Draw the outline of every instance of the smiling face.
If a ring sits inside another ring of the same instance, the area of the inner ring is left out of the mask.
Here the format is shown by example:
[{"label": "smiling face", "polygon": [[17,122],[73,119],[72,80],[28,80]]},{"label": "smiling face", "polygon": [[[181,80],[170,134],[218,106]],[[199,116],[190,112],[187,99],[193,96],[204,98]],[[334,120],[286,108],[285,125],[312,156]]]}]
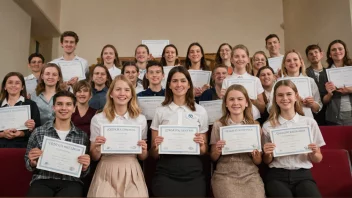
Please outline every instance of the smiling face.
[{"label": "smiling face", "polygon": [[223,81],[227,76],[228,73],[227,68],[222,67],[218,67],[214,72],[213,75],[213,79],[216,85],[220,85],[221,86]]},{"label": "smiling face", "polygon": [[33,73],[37,73],[40,72],[43,66],[43,62],[41,58],[39,57],[33,57],[29,64],[28,65],[28,66],[31,70]]},{"label": "smiling face", "polygon": [[115,58],[115,53],[113,49],[109,47],[106,47],[103,52],[103,58],[104,64],[110,64],[114,63],[114,61],[116,57]]},{"label": "smiling face", "polygon": [[63,96],[59,97],[57,97],[54,106],[53,104],[53,109],[55,113],[56,119],[62,120],[62,121],[71,119],[71,115],[74,113],[75,109],[75,105],[71,97]]},{"label": "smiling face", "polygon": [[287,55],[285,59],[285,67],[289,76],[299,75],[298,74],[300,73],[300,69],[302,65],[302,63],[298,54],[293,52],[292,52],[288,54]]},{"label": "smiling face", "polygon": [[201,51],[201,48],[199,46],[195,45],[193,45],[190,49],[188,54],[188,58],[189,58],[191,62],[195,64],[195,63],[199,63],[200,62],[202,57],[203,57],[203,55]]},{"label": "smiling face", "polygon": [[149,56],[147,49],[145,47],[141,46],[136,49],[135,57],[137,61],[138,62],[142,63],[147,62],[148,58],[148,54]]},{"label": "smiling face", "polygon": [[89,101],[91,97],[91,93],[89,89],[90,88],[85,87],[81,87],[76,93],[75,95],[78,103],[83,104],[89,103],[87,102]]},{"label": "smiling face", "polygon": [[117,80],[114,85],[113,89],[111,92],[110,96],[113,100],[114,104],[117,106],[127,106],[128,102],[131,100],[132,96],[132,91],[130,86],[125,81],[121,80]]},{"label": "smiling face", "polygon": [[61,46],[66,54],[71,54],[75,51],[76,47],[76,45],[75,38],[70,36],[67,36],[63,38],[63,43],[62,41]]},{"label": "smiling face", "polygon": [[177,58],[176,49],[170,46],[171,47],[167,47],[165,50],[165,54],[164,52],[163,56],[165,58],[166,62],[172,62],[174,63]]},{"label": "smiling face", "polygon": [[345,56],[345,49],[343,45],[339,43],[336,43],[332,45],[330,49],[330,57],[332,58],[334,62],[338,62],[342,60]]},{"label": "smiling face", "polygon": [[161,84],[162,79],[164,78],[164,74],[162,72],[162,68],[159,66],[150,66],[152,67],[148,67],[148,70],[146,74],[146,78],[148,79],[150,84],[157,85]]},{"label": "smiling face", "polygon": [[256,70],[259,70],[261,67],[266,66],[266,59],[264,55],[259,53],[257,53],[253,58],[253,63],[254,63],[253,65]]},{"label": "smiling face", "polygon": [[125,66],[124,73],[123,75],[127,77],[128,81],[129,79],[131,83],[132,81],[132,85],[133,84],[137,82],[138,75],[139,77],[139,72],[137,72],[137,70],[135,66],[131,65],[127,66]]},{"label": "smiling face", "polygon": [[238,48],[233,51],[233,55],[231,59],[232,64],[234,65],[236,70],[240,71],[245,70],[246,66],[249,62],[249,58],[245,50],[241,49]]},{"label": "smiling face", "polygon": [[226,99],[226,107],[232,116],[233,115],[237,115],[235,116],[242,115],[246,107],[248,107],[248,103],[243,93],[237,90],[232,90],[228,92]]},{"label": "smiling face", "polygon": [[92,81],[93,81],[95,86],[104,86],[105,82],[106,84],[107,78],[107,74],[105,69],[101,67],[96,67],[93,72]]},{"label": "smiling face", "polygon": [[220,49],[220,56],[222,60],[222,61],[229,60],[231,57],[231,48],[227,45],[223,45]]},{"label": "smiling face", "polygon": [[281,111],[287,111],[294,110],[294,106],[296,101],[297,101],[298,95],[293,89],[288,86],[282,85],[276,89],[275,100]]},{"label": "smiling face", "polygon": [[59,71],[54,67],[47,67],[43,72],[42,76],[41,74],[42,81],[43,80],[45,85],[48,86],[57,86],[55,85],[59,82],[60,78],[59,75]]},{"label": "smiling face", "polygon": [[307,57],[310,63],[313,64],[318,64],[321,60],[323,58],[323,54],[320,50],[319,52],[319,49],[312,49],[314,50],[310,50],[308,53]]},{"label": "smiling face", "polygon": [[259,78],[263,87],[270,87],[274,84],[275,80],[275,76],[271,70],[269,69],[265,69],[263,70],[262,70],[259,76]]},{"label": "smiling face", "polygon": [[6,81],[5,87],[4,88],[7,92],[10,95],[19,97],[20,96],[20,92],[23,90],[23,86],[21,81],[19,77],[17,76],[10,76]]},{"label": "smiling face", "polygon": [[177,72],[175,73],[174,73],[172,77],[170,82],[169,87],[171,90],[174,96],[184,96],[186,95],[188,90],[190,89],[190,85],[186,77],[183,73]]},{"label": "smiling face", "polygon": [[269,39],[268,39],[266,43],[266,48],[269,52],[271,56],[276,55],[278,55],[280,52],[280,43],[278,39],[279,38],[274,37]]}]

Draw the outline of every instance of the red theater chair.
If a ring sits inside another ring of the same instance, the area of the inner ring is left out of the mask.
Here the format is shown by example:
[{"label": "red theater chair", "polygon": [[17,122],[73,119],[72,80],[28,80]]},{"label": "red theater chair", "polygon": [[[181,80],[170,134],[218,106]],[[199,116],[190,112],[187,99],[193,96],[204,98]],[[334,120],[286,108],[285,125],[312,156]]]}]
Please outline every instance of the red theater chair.
[{"label": "red theater chair", "polygon": [[327,144],[321,148],[323,149],[345,149],[351,152],[352,148],[352,126],[320,126],[320,129],[322,133],[324,139],[326,143]]},{"label": "red theater chair", "polygon": [[25,166],[24,156],[26,149],[14,148],[0,148],[0,168],[1,172],[0,183],[0,197],[22,197],[26,196],[32,176],[32,173],[27,170]]}]

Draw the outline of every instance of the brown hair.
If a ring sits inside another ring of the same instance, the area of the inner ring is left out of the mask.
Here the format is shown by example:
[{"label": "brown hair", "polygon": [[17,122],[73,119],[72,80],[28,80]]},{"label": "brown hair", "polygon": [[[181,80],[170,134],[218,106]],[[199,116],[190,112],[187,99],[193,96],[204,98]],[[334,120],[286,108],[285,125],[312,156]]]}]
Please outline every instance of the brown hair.
[{"label": "brown hair", "polygon": [[[264,51],[258,51],[254,53],[252,57],[252,65],[254,65],[256,55],[260,54],[264,56],[266,61],[265,60],[266,65],[264,66],[269,66],[269,64],[268,59]],[[252,74],[254,74],[254,70],[257,68],[253,67],[252,70],[253,68]]]},{"label": "brown hair", "polygon": [[301,115],[304,116],[304,114],[301,102],[298,97],[299,95],[297,88],[294,83],[290,80],[279,80],[275,85],[273,91],[273,99],[268,120],[272,126],[276,126],[280,123],[278,123],[278,118],[281,112],[281,110],[279,106],[277,104],[276,99],[277,89],[281,86],[285,86],[289,87],[295,92],[297,99],[294,105],[295,112],[296,112]]},{"label": "brown hair", "polygon": [[113,45],[109,44],[108,44],[104,46],[101,51],[100,57],[103,64],[105,64],[103,59],[103,55],[104,51],[106,48],[110,48],[113,49],[115,56],[114,63],[117,68],[121,68],[122,67],[119,59],[118,53],[116,49]]},{"label": "brown hair", "polygon": [[252,112],[252,103],[248,95],[248,94],[247,90],[241,85],[236,84],[232,85],[227,89],[225,94],[222,100],[223,100],[222,107],[222,116],[219,120],[223,126],[227,126],[227,120],[228,120],[230,116],[230,112],[226,106],[226,102],[229,92],[235,90],[240,92],[244,95],[246,100],[248,104],[248,107],[246,107],[243,113],[244,120],[246,121],[246,124],[254,124],[258,123],[254,120]]},{"label": "brown hair", "polygon": [[328,49],[326,53],[327,60],[326,60],[328,64],[328,68],[331,68],[332,64],[334,64],[334,62],[332,58],[330,56],[330,52],[332,45],[336,44],[337,43],[341,44],[342,45],[343,45],[345,51],[345,55],[343,59],[343,61],[344,65],[348,66],[352,65],[352,61],[350,57],[349,56],[349,52],[347,48],[346,43],[341,40],[335,40],[333,41],[329,44]]},{"label": "brown hair", "polygon": [[5,76],[3,81],[2,82],[0,94],[0,105],[6,99],[8,99],[8,93],[6,89],[5,88],[8,78],[13,77],[11,76],[16,76],[20,79],[22,86],[22,90],[20,92],[20,96],[23,96],[25,98],[27,97],[27,93],[25,85],[25,81],[23,75],[21,73],[17,72],[10,72]]},{"label": "brown hair", "polygon": [[104,69],[106,73],[107,79],[105,83],[105,85],[108,89],[110,87],[112,80],[111,76],[106,66],[102,64],[96,64],[98,65],[94,65],[91,71],[92,71],[89,75],[89,79],[91,84],[92,90],[95,86],[93,80],[94,70],[98,67],[100,67]]},{"label": "brown hair", "polygon": [[170,83],[174,74],[178,72],[184,74],[190,86],[190,87],[187,92],[185,97],[186,105],[193,111],[195,111],[195,104],[193,90],[193,84],[190,75],[188,71],[185,67],[181,66],[175,66],[175,67],[171,69],[167,78],[165,94],[165,99],[162,103],[163,106],[169,105],[173,100],[173,93],[169,86],[170,86]]},{"label": "brown hair", "polygon": [[60,68],[57,64],[51,63],[48,63],[44,64],[42,69],[40,73],[40,76],[39,81],[35,90],[36,91],[36,95],[39,96],[39,94],[45,91],[45,84],[43,79],[42,78],[46,69],[50,67],[53,67],[57,69],[59,77],[59,81],[56,84],[56,92],[58,92],[62,90],[63,78],[62,73]]},{"label": "brown hair", "polygon": [[216,54],[215,61],[215,62],[217,65],[222,64],[222,59],[220,55],[220,51],[223,46],[227,45],[230,49],[232,52],[232,46],[230,44],[226,43],[222,43],[219,47]]},{"label": "brown hair", "polygon": [[[235,50],[240,49],[244,50],[246,52],[248,59],[249,60],[247,66],[246,64],[246,69],[247,73],[251,74],[252,72],[252,68],[251,61],[249,55],[249,51],[247,47],[244,45],[241,44],[234,46],[232,49],[231,57],[235,56],[234,55]],[[235,68],[234,69],[235,71]]]},{"label": "brown hair", "polygon": [[299,70],[301,75],[307,76],[306,72],[306,68],[302,57],[300,53],[294,49],[287,51],[284,56],[282,62],[281,70],[283,75],[286,76],[288,75],[287,68],[286,70],[285,63],[286,59],[288,55],[288,54],[293,53],[297,54],[300,60],[301,64],[301,66]]},{"label": "brown hair", "polygon": [[137,98],[135,89],[130,81],[123,75],[120,75],[116,76],[112,83],[112,85],[109,89],[106,96],[106,103],[103,109],[103,112],[108,120],[111,122],[114,120],[115,116],[115,110],[113,98],[112,99],[111,94],[115,86],[117,81],[121,80],[128,84],[129,87],[131,91],[131,98],[127,105],[127,110],[131,118],[136,118],[141,112],[140,108],[138,106],[137,102]]},{"label": "brown hair", "polygon": [[[137,55],[137,49],[141,47],[145,48],[147,51],[148,56],[150,53],[148,46],[144,44],[140,44],[136,47],[135,52],[135,57]],[[136,63],[138,62],[136,58],[134,60],[135,64]]]},{"label": "brown hair", "polygon": [[201,51],[202,57],[200,61],[200,68],[203,70],[210,71],[210,69],[206,62],[205,57],[204,51],[202,46],[197,42],[193,42],[195,43],[191,43],[188,48],[186,57],[185,62],[185,67],[189,70],[192,65],[191,61],[188,56],[189,56],[190,51],[191,47],[196,46],[198,46],[199,47]]},{"label": "brown hair", "polygon": [[63,43],[64,38],[67,37],[74,37],[76,45],[79,41],[79,38],[77,34],[75,32],[71,31],[65,31],[65,32],[61,34],[60,38],[60,42]]},{"label": "brown hair", "polygon": [[[167,64],[166,65],[166,60],[164,56],[165,54],[166,48],[171,47],[175,49],[176,55],[178,58],[178,50],[175,45],[171,44],[167,45],[166,45],[163,50],[161,60],[160,58],[160,63],[162,66],[166,66]],[[176,58],[175,63],[174,65],[178,65],[179,64],[179,60],[180,59]]]},{"label": "brown hair", "polygon": [[76,93],[82,89],[83,88],[87,88],[89,93],[91,93],[92,89],[92,88],[89,82],[85,80],[81,80],[79,81],[74,85],[73,90],[73,92],[76,96]]}]

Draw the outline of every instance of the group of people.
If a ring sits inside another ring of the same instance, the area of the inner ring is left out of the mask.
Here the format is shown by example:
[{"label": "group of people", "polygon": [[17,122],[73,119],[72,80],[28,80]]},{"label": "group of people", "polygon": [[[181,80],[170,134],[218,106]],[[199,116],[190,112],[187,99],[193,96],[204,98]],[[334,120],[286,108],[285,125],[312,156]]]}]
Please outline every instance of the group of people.
[{"label": "group of people", "polygon": [[[77,34],[71,31],[62,33],[60,41],[65,55],[46,64],[43,55],[35,53],[31,55],[28,60],[32,74],[27,77],[18,72],[11,72],[6,75],[2,83],[0,98],[1,108],[23,105],[30,105],[31,119],[23,123],[29,130],[6,129],[0,132],[0,147],[26,148],[25,161],[27,169],[34,172],[27,196],[84,196],[82,177],[93,177],[88,192],[87,197],[148,197],[149,195],[141,167],[138,160],[143,161],[150,156],[158,160],[152,184],[152,195],[160,197],[177,196],[206,197],[206,179],[201,158],[199,155],[179,155],[159,154],[159,147],[163,142],[163,137],[159,135],[159,126],[164,125],[198,126],[199,130],[194,136],[194,140],[199,146],[201,155],[209,155],[216,166],[210,182],[215,197],[280,197],[284,196],[299,197],[319,197],[320,193],[310,172],[313,163],[318,163],[323,159],[319,148],[325,144],[318,125],[352,125],[352,87],[337,88],[333,83],[328,81],[326,70],[322,65],[323,53],[319,45],[309,45],[305,52],[311,65],[307,69],[300,53],[295,50],[289,50],[284,55],[280,55],[280,41],[278,35],[272,34],[265,38],[266,47],[271,57],[283,57],[281,68],[276,71],[269,65],[268,58],[263,51],[256,52],[251,59],[247,48],[243,45],[232,46],[226,43],[220,45],[216,57],[216,66],[212,70],[211,82],[201,87],[195,87],[188,70],[210,70],[205,60],[203,47],[198,43],[192,43],[189,47],[184,65],[178,60],[178,50],[172,43],[164,48],[160,62],[154,61],[146,45],[138,45],[135,51],[135,61],[121,64],[116,48],[112,45],[105,45],[101,52],[101,63],[89,68],[87,61],[74,53],[79,40]],[[43,152],[42,147],[44,136],[85,145],[86,153],[77,159],[82,165],[81,179],[35,168]],[[142,148],[142,153],[137,155],[115,154],[101,154],[101,146],[107,141],[101,134],[102,124],[118,124],[141,125],[143,139],[135,143]],[[220,126],[256,124],[261,126],[262,144],[262,151],[255,150],[249,153],[222,155],[222,150],[227,143],[220,138]],[[313,143],[306,146],[313,152],[306,154],[299,154],[280,157],[273,157],[275,146],[269,133],[270,129],[287,128],[297,126],[310,126],[312,133]],[[342,40],[336,40],[330,43],[326,53],[328,68],[337,68],[352,65],[346,45]],[[149,129],[146,118],[138,105],[138,98],[147,96],[165,96],[161,106],[156,109]],[[76,76],[65,82],[60,67],[60,61],[71,61],[80,62],[86,73],[86,80],[80,80]],[[198,101],[222,100],[222,116],[215,120],[210,134],[207,112]],[[297,77],[309,77],[312,95],[302,99],[296,86],[290,79]],[[232,84],[231,80],[239,78],[253,79],[256,85],[254,90],[248,90],[242,85]],[[269,166],[269,171],[265,179],[260,178],[257,166],[263,162]],[[35,91],[28,93],[26,89],[26,82],[34,79],[37,83]],[[174,66],[165,77],[164,66]],[[97,163],[96,171],[92,165]],[[152,137],[147,142],[148,134]],[[166,83],[162,86],[163,78]]]}]

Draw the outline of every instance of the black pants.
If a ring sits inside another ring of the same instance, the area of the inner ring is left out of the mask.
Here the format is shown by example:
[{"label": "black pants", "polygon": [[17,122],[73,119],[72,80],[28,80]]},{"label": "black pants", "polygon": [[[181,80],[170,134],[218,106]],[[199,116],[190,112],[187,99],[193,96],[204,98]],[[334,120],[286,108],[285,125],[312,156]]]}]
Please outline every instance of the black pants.
[{"label": "black pants", "polygon": [[305,169],[291,170],[275,168],[270,168],[270,169],[266,177],[265,184],[265,188],[267,197],[322,197],[313,178],[309,169]]},{"label": "black pants", "polygon": [[30,197],[82,197],[83,195],[83,186],[81,183],[72,181],[62,180],[51,179],[49,180],[37,180],[32,183],[28,191],[27,196]]}]

